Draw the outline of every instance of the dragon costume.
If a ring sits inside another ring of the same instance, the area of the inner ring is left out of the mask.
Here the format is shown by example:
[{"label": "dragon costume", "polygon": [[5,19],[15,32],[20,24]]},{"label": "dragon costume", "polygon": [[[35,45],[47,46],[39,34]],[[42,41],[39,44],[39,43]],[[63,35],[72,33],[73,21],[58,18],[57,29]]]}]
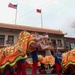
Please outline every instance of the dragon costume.
[{"label": "dragon costume", "polygon": [[70,71],[73,71],[74,70],[75,72],[74,68],[75,70],[75,49],[71,49],[73,50],[69,50],[69,51],[62,54],[62,60],[63,70],[65,71],[69,68],[73,69]]},{"label": "dragon costume", "polygon": [[[20,32],[17,43],[14,45],[9,46],[5,48],[1,48],[0,51],[0,70],[5,68],[6,66],[6,70],[10,68],[8,67],[12,67],[16,64],[18,68],[19,69],[15,72],[14,73],[13,75],[20,75],[21,71],[22,73],[22,75],[26,75],[25,66],[25,59],[27,54],[25,53],[31,53],[33,61],[32,68],[32,75],[37,75],[38,61],[38,56],[37,52],[40,46],[42,50],[43,49],[46,50],[50,48],[50,45],[47,45],[45,42],[47,38],[48,40],[48,36],[46,36],[48,35],[44,36],[40,35],[42,36],[39,35],[35,36],[26,31],[21,31],[23,32]],[[51,66],[52,65],[54,64],[54,60],[52,56],[46,56],[42,62],[43,63],[45,64],[51,62]]]},{"label": "dragon costume", "polygon": [[[0,69],[4,69],[6,66],[7,65],[13,66],[19,61],[22,59],[24,59],[26,56],[27,51],[28,52],[32,52],[36,50],[35,48],[36,47],[30,44],[35,44],[34,38],[31,34],[26,31],[22,31],[19,35],[18,41],[17,44],[9,46],[9,47],[4,48],[0,49]],[[36,64],[37,67],[36,61],[33,65],[34,66]],[[23,65],[21,67],[25,68],[23,66]],[[35,56],[34,54],[33,58]],[[34,67],[32,68],[34,69]],[[18,73],[17,75],[19,75]],[[32,75],[34,75],[33,73]],[[35,53],[36,53],[36,52],[35,51]],[[33,53],[32,54],[33,56]],[[36,57],[37,59],[37,56]],[[33,60],[33,62],[34,62],[34,61]],[[24,70],[25,70],[26,69],[24,69]],[[36,69],[35,68],[35,70],[36,70]],[[36,75],[36,74],[35,73],[35,75]]]}]

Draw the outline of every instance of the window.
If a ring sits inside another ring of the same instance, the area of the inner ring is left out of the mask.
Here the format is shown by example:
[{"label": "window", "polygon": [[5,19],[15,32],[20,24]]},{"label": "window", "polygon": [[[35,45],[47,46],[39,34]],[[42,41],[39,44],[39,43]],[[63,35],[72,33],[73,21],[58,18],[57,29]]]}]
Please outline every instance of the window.
[{"label": "window", "polygon": [[53,47],[56,47],[56,40],[55,39],[51,39],[51,40]]},{"label": "window", "polygon": [[66,42],[66,48],[70,49],[69,48],[69,42]]},{"label": "window", "polygon": [[13,44],[14,42],[14,36],[8,36],[8,44]]},{"label": "window", "polygon": [[0,35],[0,46],[3,46],[4,45],[5,35]]},{"label": "window", "polygon": [[61,40],[57,40],[57,43],[58,47],[62,47],[62,43]]},{"label": "window", "polygon": [[75,48],[75,43],[71,43],[71,49]]}]

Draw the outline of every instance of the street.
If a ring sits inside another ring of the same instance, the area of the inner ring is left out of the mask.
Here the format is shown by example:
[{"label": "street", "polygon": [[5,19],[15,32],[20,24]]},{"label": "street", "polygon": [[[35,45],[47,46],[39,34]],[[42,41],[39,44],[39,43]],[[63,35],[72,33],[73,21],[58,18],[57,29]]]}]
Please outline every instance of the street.
[{"label": "street", "polygon": [[[38,72],[37,71],[37,75],[58,75],[56,74],[50,74],[50,70],[46,70],[47,74],[41,74]],[[33,71],[29,70],[31,71],[27,71],[27,75],[32,75],[31,72]],[[63,74],[61,75],[65,75],[67,74]]]}]

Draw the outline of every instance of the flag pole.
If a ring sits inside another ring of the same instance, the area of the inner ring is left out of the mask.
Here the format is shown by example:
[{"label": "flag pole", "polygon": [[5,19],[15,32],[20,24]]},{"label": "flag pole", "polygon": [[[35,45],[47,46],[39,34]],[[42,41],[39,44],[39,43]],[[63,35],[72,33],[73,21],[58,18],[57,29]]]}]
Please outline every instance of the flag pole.
[{"label": "flag pole", "polygon": [[41,28],[43,28],[43,24],[42,13],[42,8],[41,10]]},{"label": "flag pole", "polygon": [[[16,9],[15,20],[15,26],[17,22],[17,7]],[[18,4],[17,5],[18,7]]]}]

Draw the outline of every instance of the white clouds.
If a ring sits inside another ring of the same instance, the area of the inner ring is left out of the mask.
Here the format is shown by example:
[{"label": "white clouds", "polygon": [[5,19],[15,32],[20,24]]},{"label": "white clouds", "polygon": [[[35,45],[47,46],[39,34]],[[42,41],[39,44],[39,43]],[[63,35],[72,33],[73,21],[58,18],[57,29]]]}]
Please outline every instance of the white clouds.
[{"label": "white clouds", "polygon": [[8,22],[9,24],[9,20],[10,22],[13,18],[14,11],[10,9],[9,8],[8,6],[9,0],[0,0],[0,22],[5,22],[3,23],[7,22],[6,23]]},{"label": "white clouds", "polygon": [[28,0],[18,0],[19,3],[26,5],[28,4]]},{"label": "white clouds", "polygon": [[40,0],[42,1],[38,0],[30,0],[29,3],[30,6],[34,8],[41,8],[48,4],[58,4],[60,0]]},{"label": "white clouds", "polygon": [[75,36],[74,33],[74,29],[70,28],[73,26],[71,26],[72,24],[75,20],[75,0],[1,0],[0,3],[0,22],[13,23],[14,23],[15,18],[15,14],[16,10],[9,8],[8,9],[8,4],[10,1],[14,3],[14,4],[18,3],[18,10],[17,14],[18,12],[17,24],[26,25],[32,26],[41,27],[41,14],[37,14],[36,9],[42,9],[43,26],[44,28],[48,28],[57,29],[61,30],[66,33],[67,31],[69,37],[70,36]]}]

